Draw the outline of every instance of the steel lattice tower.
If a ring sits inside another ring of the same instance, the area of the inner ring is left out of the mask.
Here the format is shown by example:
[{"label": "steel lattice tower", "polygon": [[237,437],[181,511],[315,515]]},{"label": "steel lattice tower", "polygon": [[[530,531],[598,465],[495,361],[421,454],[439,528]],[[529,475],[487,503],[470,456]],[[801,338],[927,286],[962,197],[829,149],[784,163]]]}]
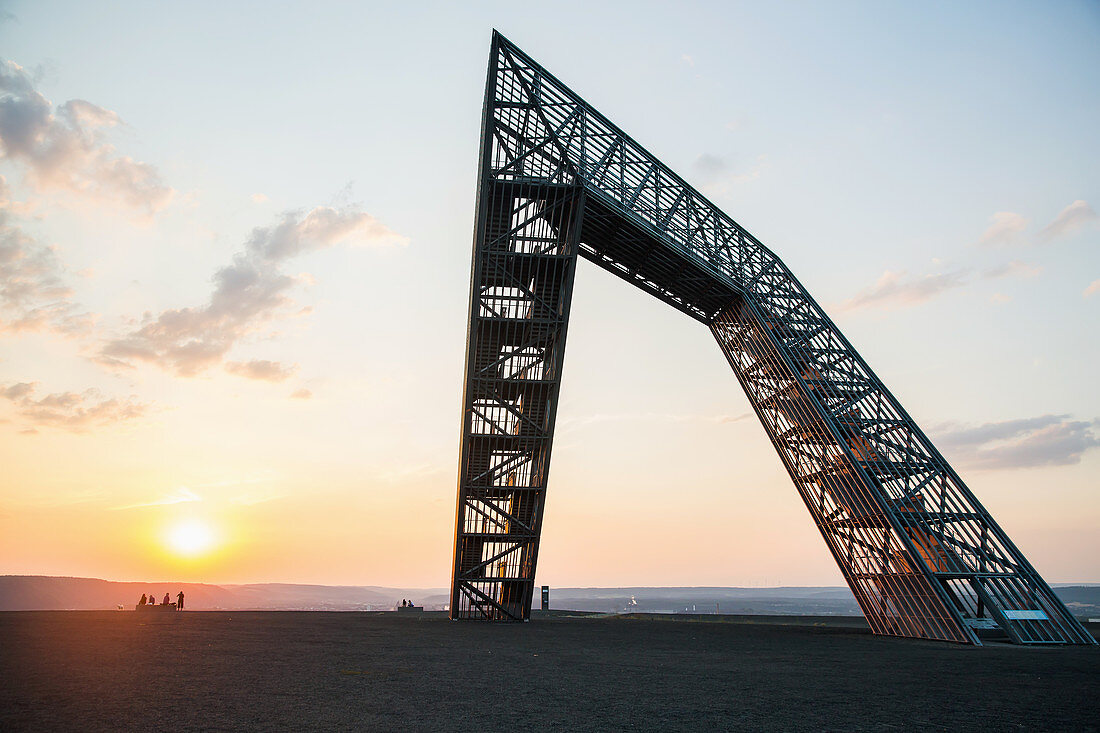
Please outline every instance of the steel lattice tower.
[{"label": "steel lattice tower", "polygon": [[579,255],[639,287],[709,327],[748,397],[875,633],[978,644],[978,629],[998,626],[1019,643],[1095,643],[819,306],[775,254],[514,45],[494,31],[483,114],[466,361],[451,610],[454,619],[525,620],[529,618],[575,269]]}]

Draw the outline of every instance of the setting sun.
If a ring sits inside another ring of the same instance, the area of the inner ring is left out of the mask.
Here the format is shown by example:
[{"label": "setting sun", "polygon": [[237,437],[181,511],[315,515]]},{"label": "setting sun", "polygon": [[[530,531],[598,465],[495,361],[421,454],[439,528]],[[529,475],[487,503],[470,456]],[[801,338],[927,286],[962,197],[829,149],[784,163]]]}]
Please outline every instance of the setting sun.
[{"label": "setting sun", "polygon": [[189,519],[178,522],[169,529],[167,537],[168,543],[172,550],[178,554],[188,556],[194,556],[202,554],[211,548],[214,543],[214,534],[208,523],[196,519]]}]

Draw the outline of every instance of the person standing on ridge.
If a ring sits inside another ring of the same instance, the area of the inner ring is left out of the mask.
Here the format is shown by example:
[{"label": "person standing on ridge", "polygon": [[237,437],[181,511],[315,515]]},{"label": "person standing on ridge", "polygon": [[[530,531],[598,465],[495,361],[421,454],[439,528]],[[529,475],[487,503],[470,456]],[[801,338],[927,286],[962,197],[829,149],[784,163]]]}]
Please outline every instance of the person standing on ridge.
[{"label": "person standing on ridge", "polygon": [[177,595],[177,602],[176,604],[177,610],[184,610],[184,594],[181,590]]}]

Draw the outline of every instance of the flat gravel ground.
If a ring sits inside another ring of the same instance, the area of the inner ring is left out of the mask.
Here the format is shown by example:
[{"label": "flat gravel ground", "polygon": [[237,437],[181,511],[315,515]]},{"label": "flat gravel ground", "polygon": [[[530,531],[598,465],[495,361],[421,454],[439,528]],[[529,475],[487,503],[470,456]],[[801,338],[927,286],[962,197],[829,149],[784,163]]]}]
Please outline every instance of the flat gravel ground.
[{"label": "flat gravel ground", "polygon": [[399,617],[395,614],[303,612],[185,612],[152,616],[131,612],[0,612],[0,730],[326,730],[844,730],[1098,731],[1100,715],[1100,648],[1023,648],[1000,644],[977,647],[876,637],[852,624],[782,625],[725,618],[728,622],[629,618],[541,618],[526,624],[453,623],[439,616]]}]

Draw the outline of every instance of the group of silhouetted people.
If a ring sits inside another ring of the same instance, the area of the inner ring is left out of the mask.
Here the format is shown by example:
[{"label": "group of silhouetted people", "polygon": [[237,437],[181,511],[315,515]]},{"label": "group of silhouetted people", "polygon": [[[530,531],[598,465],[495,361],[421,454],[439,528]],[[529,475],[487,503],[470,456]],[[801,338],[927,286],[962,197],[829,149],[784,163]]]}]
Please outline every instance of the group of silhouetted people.
[{"label": "group of silhouetted people", "polygon": [[402,604],[401,602],[402,607],[415,607],[415,604],[410,600],[408,600],[402,599]]},{"label": "group of silhouetted people", "polygon": [[[150,593],[147,597],[146,593],[142,595],[138,603],[138,607],[157,605],[154,594]],[[177,599],[174,605],[177,610],[184,610],[184,594],[181,590],[177,595]],[[165,593],[163,600],[159,605],[164,606],[173,605],[170,600],[170,593]]]}]

